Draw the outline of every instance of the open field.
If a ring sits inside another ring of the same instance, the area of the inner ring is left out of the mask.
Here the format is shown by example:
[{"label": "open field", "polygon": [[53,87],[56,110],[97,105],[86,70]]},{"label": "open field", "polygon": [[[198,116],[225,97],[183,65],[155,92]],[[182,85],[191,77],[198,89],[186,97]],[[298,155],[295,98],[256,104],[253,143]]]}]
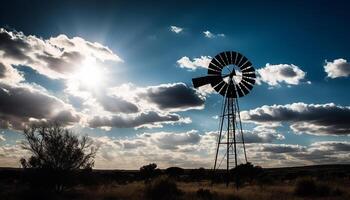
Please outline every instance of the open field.
[{"label": "open field", "polygon": [[[176,191],[166,187],[173,187],[167,182],[162,182],[163,187],[157,188],[150,190],[153,181],[146,183],[138,177],[138,171],[97,170],[93,171],[90,178],[96,180],[87,184],[80,184],[60,194],[48,192],[38,188],[34,188],[27,184],[21,181],[22,170],[18,169],[1,169],[0,173],[1,181],[1,199],[80,199],[93,200],[132,199],[232,199],[260,200],[281,199],[329,199],[331,200],[350,199],[350,169],[349,165],[329,165],[325,166],[315,166],[284,168],[264,169],[264,176],[268,177],[261,180],[255,180],[246,184],[237,190],[232,183],[228,188],[223,182],[214,184],[206,178],[196,179],[191,174],[191,170],[186,170],[182,176],[167,178],[178,186]],[[305,180],[311,180],[316,186],[305,185]],[[297,187],[306,190],[301,195],[296,192]],[[150,196],[150,192],[156,194],[157,198]],[[165,176],[163,171],[161,177]]]}]

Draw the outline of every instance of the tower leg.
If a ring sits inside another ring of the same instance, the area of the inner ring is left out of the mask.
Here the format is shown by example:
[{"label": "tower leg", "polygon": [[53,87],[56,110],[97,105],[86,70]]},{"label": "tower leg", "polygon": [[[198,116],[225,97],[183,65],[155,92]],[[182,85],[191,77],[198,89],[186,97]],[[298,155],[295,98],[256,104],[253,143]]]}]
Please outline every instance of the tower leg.
[{"label": "tower leg", "polygon": [[219,133],[217,146],[216,151],[214,166],[214,172],[216,169],[217,165],[217,161],[219,150],[220,145],[221,143],[222,131],[224,122],[226,106],[227,102],[227,100],[225,97],[224,101],[223,110],[220,120],[221,120],[220,122],[220,126],[219,130],[220,129]]},{"label": "tower leg", "polygon": [[229,164],[230,158],[229,154],[230,146],[230,123],[231,123],[230,119],[231,117],[230,110],[231,98],[228,98],[227,111],[228,111],[227,114],[227,134],[226,132],[227,137],[226,148],[227,148],[226,155],[227,163],[226,174],[226,186],[228,187],[230,179],[229,166],[230,162]]},{"label": "tower leg", "polygon": [[230,106],[232,107],[233,121],[232,119],[233,125],[233,138],[234,142],[233,140],[234,149],[235,163],[235,167],[237,167],[237,155],[236,140],[236,108],[235,110],[236,106],[236,103],[232,98],[232,102]]}]

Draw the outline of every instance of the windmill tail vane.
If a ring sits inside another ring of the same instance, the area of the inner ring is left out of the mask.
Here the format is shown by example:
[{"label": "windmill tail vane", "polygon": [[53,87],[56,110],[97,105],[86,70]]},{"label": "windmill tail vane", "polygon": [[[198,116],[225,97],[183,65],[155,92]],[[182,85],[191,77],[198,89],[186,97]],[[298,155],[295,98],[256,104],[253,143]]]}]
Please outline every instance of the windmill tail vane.
[{"label": "windmill tail vane", "polygon": [[[195,88],[210,84],[213,89],[223,97],[222,107],[219,119],[218,138],[216,146],[214,166],[214,171],[217,171],[225,161],[226,166],[227,178],[226,184],[229,185],[229,170],[234,167],[237,167],[240,160],[246,163],[248,162],[247,157],[244,138],[239,106],[238,102],[238,98],[247,95],[252,89],[255,83],[256,75],[251,62],[244,56],[238,52],[230,51],[220,53],[214,57],[213,57],[208,67],[208,72],[206,76],[191,79]],[[240,150],[244,152],[239,154]]]}]

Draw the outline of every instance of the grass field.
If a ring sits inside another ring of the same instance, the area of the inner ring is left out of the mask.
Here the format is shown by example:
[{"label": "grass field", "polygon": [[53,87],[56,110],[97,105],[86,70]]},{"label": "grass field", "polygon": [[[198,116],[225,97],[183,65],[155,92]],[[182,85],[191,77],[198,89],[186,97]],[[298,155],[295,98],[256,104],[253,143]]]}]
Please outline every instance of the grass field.
[{"label": "grass field", "polygon": [[[292,183],[287,184],[270,185],[262,187],[255,185],[246,186],[238,190],[233,187],[228,187],[224,184],[218,184],[212,185],[207,182],[197,182],[191,183],[177,182],[178,187],[182,193],[178,198],[173,198],[172,194],[168,194],[170,199],[211,199],[244,200],[264,200],[283,199],[287,200],[298,199],[320,199],[339,200],[343,199],[345,200],[350,199],[349,187],[349,183],[345,184],[329,183],[335,188],[339,189],[343,193],[321,197],[314,196],[302,197],[295,195],[294,192],[295,185]],[[76,199],[97,200],[138,199],[146,199],[145,194],[145,184],[142,182],[135,182],[123,185],[117,184],[103,185],[88,187],[79,187],[71,192],[53,197],[51,196],[42,196],[52,199]],[[206,189],[210,191],[209,195],[198,195],[197,191],[201,189]],[[15,195],[11,197],[7,197],[4,199],[14,199],[19,198]],[[34,200],[38,196],[32,196]]]}]

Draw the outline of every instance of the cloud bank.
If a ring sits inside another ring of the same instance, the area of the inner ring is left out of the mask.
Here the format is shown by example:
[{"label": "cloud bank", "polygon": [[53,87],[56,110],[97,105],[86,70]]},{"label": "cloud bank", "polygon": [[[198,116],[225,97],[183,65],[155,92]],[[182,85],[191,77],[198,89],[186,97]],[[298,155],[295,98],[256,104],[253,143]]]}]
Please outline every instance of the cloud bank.
[{"label": "cloud bank", "polygon": [[258,124],[281,123],[289,123],[292,130],[296,133],[305,133],[315,135],[346,135],[350,134],[350,107],[340,106],[333,103],[323,104],[306,104],[301,102],[297,103],[282,105],[275,105],[269,106],[267,105],[247,111],[242,111],[241,114],[243,121],[252,122]]}]

